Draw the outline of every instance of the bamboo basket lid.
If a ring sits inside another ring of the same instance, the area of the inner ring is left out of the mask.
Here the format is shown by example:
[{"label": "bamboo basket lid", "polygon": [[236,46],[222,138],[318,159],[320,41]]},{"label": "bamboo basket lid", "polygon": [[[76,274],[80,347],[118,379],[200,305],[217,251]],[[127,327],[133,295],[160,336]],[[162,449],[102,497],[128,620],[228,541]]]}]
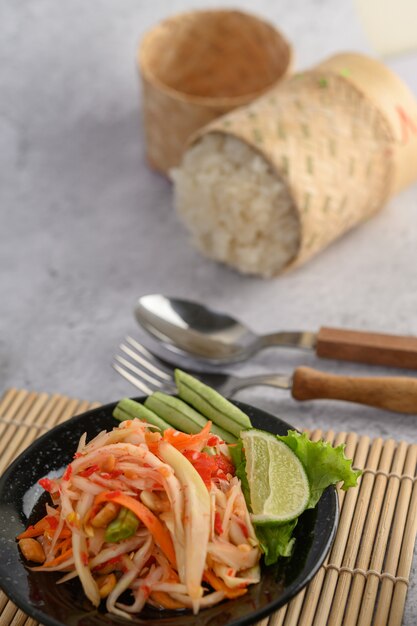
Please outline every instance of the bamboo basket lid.
[{"label": "bamboo basket lid", "polygon": [[174,16],[162,22],[146,34],[139,47],[138,60],[143,90],[143,113],[148,159],[153,167],[164,172],[179,164],[189,137],[197,130],[217,117],[239,106],[247,104],[272,87],[288,73],[292,59],[292,48],[280,32],[268,23],[250,14],[235,10],[213,10],[209,11],[193,11]]},{"label": "bamboo basket lid", "polygon": [[391,193],[395,193],[407,186],[417,178],[417,100],[404,82],[386,66],[372,58],[354,53],[336,55],[322,62],[317,68],[343,73],[348,81],[359,89],[374,104],[389,123],[392,133],[391,145],[394,169]]},{"label": "bamboo basket lid", "polygon": [[261,154],[286,185],[299,221],[300,237],[298,251],[286,267],[300,265],[348,230],[376,213],[391,195],[417,178],[417,103],[403,82],[379,62],[363,55],[346,53],[334,56],[308,71],[293,76],[270,90],[255,101],[212,122],[193,137],[190,144],[197,141],[207,133],[220,133],[236,137]]}]

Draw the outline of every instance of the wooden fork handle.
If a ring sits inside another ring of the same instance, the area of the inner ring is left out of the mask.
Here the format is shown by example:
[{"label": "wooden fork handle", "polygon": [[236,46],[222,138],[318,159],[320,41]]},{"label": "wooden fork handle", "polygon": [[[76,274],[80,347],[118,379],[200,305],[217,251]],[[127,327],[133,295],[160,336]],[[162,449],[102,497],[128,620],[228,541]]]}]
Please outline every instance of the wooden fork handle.
[{"label": "wooden fork handle", "polygon": [[417,337],[411,336],[402,336],[322,327],[317,334],[316,347],[316,353],[318,357],[366,363],[367,364],[417,369]]},{"label": "wooden fork handle", "polygon": [[401,377],[355,377],[335,375],[305,367],[299,367],[294,372],[292,384],[292,394],[295,399],[301,401],[316,399],[327,399],[342,400],[371,406],[391,411],[413,414],[417,414],[417,378]]}]

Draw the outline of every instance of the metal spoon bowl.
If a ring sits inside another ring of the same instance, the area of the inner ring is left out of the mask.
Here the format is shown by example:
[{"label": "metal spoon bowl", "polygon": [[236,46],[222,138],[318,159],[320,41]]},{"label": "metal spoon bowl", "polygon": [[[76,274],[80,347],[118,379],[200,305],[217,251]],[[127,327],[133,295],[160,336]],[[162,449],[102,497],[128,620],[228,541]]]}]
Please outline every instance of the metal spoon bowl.
[{"label": "metal spoon bowl", "polygon": [[168,297],[158,294],[140,297],[134,309],[136,318],[140,325],[155,338],[177,352],[209,360],[214,363],[228,363],[244,360],[263,348],[275,345],[312,349],[315,344],[315,334],[307,332],[281,332],[260,336],[239,321],[225,314],[191,301]]}]

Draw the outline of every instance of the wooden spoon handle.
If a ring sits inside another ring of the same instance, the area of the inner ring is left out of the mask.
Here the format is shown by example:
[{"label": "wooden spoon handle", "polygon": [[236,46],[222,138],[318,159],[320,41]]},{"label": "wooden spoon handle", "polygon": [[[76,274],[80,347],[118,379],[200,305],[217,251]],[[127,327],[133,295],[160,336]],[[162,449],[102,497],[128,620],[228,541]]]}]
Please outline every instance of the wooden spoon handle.
[{"label": "wooden spoon handle", "polygon": [[292,387],[292,394],[295,399],[300,401],[316,399],[332,399],[358,403],[392,411],[404,413],[417,414],[417,379],[405,377],[355,377],[335,375],[305,367],[299,367],[294,371]]},{"label": "wooden spoon handle", "polygon": [[378,365],[417,369],[417,337],[409,336],[401,336],[367,332],[322,327],[317,334],[316,351],[318,357],[367,363],[374,365]]}]

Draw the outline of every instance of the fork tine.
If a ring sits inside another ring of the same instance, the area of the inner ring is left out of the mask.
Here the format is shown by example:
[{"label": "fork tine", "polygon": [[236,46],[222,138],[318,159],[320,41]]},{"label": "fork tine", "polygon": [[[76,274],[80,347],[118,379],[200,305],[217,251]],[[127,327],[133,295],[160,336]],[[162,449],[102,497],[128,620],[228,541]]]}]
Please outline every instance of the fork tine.
[{"label": "fork tine", "polygon": [[125,368],[129,370],[138,376],[140,380],[144,381],[145,384],[148,383],[155,388],[159,388],[167,387],[167,384],[158,379],[151,376],[146,372],[141,369],[126,359],[119,355],[115,355],[115,360]]},{"label": "fork tine", "polygon": [[143,394],[149,395],[154,392],[149,388],[140,380],[121,367],[118,363],[113,363],[112,365],[115,370],[127,380],[139,389]]},{"label": "fork tine", "polygon": [[[154,368],[140,355],[131,349],[126,345],[122,343],[119,347],[130,359],[139,364],[140,368],[140,375],[141,375],[150,382],[160,383],[163,382],[172,382],[173,378],[168,376],[164,377],[160,376]],[[152,372],[153,376],[152,376],[146,372]]]},{"label": "fork tine", "polygon": [[125,341],[137,350],[138,354],[123,344],[120,346],[123,351],[130,356],[144,367],[164,380],[171,382],[173,381],[173,370],[169,371],[166,367],[162,366],[157,358],[138,342],[128,335]]}]

